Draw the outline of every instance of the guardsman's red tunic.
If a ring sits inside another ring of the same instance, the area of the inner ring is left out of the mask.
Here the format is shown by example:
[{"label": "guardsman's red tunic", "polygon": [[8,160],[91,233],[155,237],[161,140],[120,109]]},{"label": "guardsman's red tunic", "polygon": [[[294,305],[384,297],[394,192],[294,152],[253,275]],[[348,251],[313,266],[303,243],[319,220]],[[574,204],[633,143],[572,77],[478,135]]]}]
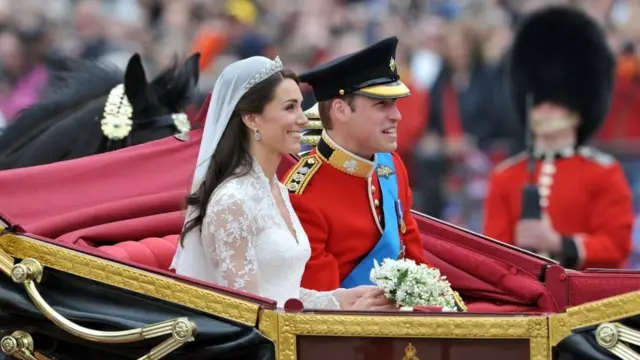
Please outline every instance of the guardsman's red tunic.
[{"label": "guardsman's red tunic", "polygon": [[[302,281],[302,287],[322,291],[327,291],[339,288],[341,283],[373,248],[381,237],[383,229],[381,197],[375,163],[362,158],[346,151],[333,142],[327,135],[323,134],[321,141],[328,145],[325,149],[331,149],[332,154],[322,154],[323,147],[319,146],[303,157],[283,178],[283,182],[289,190],[292,204],[310,241],[312,253],[305,270]],[[406,170],[399,156],[394,153],[393,157],[398,185],[398,196],[402,204],[406,231],[399,236],[406,247],[406,257],[414,260],[419,263],[425,263],[417,224],[410,213],[412,198]]]},{"label": "guardsman's red tunic", "polygon": [[[576,244],[577,255],[575,259],[569,259],[565,267],[581,270],[587,268],[623,268],[632,246],[631,235],[634,217],[631,191],[621,166],[613,157],[588,147],[582,147],[574,154],[564,157],[556,157],[548,177],[539,186],[544,204],[555,231],[562,235],[564,239],[572,239]],[[484,234],[495,239],[514,244],[514,235],[516,224],[520,220],[523,187],[529,182],[526,154],[522,153],[497,166],[491,179],[489,193],[485,203],[485,216]],[[534,179],[541,179],[540,172],[545,173],[543,160],[538,160]]]}]

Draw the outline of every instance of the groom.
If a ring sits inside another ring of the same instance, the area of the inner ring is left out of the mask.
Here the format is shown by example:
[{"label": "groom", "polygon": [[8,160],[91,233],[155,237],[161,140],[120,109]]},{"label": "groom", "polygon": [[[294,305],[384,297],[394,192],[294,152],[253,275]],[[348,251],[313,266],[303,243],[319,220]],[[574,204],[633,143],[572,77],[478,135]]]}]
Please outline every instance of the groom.
[{"label": "groom", "polygon": [[398,39],[392,36],[356,53],[339,58],[300,75],[300,80],[312,86],[324,130],[319,144],[290,170],[283,181],[289,191],[292,204],[309,238],[312,252],[301,283],[304,288],[324,291],[372,284],[369,278],[375,259],[380,263],[386,258],[405,257],[425,264],[417,225],[411,214],[412,197],[406,169],[399,156],[395,152],[397,145],[397,127],[401,117],[395,100],[410,95],[409,90],[399,79],[397,66],[394,59]]}]

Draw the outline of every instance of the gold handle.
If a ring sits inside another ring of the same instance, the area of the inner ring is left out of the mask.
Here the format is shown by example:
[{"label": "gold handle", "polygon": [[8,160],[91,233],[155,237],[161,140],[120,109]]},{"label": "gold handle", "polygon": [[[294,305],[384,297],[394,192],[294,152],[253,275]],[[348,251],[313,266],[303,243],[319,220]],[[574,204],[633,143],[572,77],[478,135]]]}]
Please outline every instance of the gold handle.
[{"label": "gold handle", "polygon": [[640,360],[640,354],[636,353],[631,347],[625,344],[626,342],[640,347],[640,331],[635,330],[619,323],[604,323],[599,325],[596,331],[596,340],[598,344],[618,357],[623,360]]},{"label": "gold handle", "polygon": [[0,341],[0,345],[2,352],[6,355],[12,356],[20,360],[39,360],[34,353],[34,345],[32,337],[26,332],[18,330],[4,337]]},{"label": "gold handle", "polygon": [[13,266],[11,272],[11,278],[15,283],[23,284],[29,296],[37,308],[50,320],[65,331],[80,338],[90,341],[110,344],[135,342],[164,335],[172,335],[171,337],[151,350],[149,354],[140,359],[147,360],[155,360],[160,359],[181,346],[187,342],[193,341],[198,326],[187,318],[178,318],[148,325],[142,328],[120,331],[98,331],[83,327],[67,319],[49,306],[39,293],[36,286],[42,279],[43,267],[37,260],[29,258]]}]

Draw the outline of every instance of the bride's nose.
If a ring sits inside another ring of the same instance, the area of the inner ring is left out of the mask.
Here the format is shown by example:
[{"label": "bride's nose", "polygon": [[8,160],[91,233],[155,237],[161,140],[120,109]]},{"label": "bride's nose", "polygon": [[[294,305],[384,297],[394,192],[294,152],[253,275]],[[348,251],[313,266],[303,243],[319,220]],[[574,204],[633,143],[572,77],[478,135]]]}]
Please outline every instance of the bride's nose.
[{"label": "bride's nose", "polygon": [[300,116],[298,118],[297,124],[301,126],[306,126],[309,122],[308,118],[305,116],[303,112],[300,112]]}]

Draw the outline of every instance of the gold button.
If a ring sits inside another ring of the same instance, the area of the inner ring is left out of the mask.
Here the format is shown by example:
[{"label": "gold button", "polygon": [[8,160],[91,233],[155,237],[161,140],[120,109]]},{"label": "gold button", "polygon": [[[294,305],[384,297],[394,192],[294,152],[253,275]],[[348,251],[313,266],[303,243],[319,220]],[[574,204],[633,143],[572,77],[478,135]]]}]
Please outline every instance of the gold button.
[{"label": "gold button", "polygon": [[345,91],[342,89],[339,90],[339,95],[344,95]]},{"label": "gold button", "polygon": [[311,158],[312,159],[308,159],[307,163],[308,161],[308,163],[313,165],[314,163],[315,165],[315,159]]},{"label": "gold button", "polygon": [[379,203],[378,199],[375,199],[374,201],[374,205],[375,207],[379,207],[380,204]]},{"label": "gold button", "polygon": [[373,184],[371,187],[371,192],[374,193],[375,193],[376,189],[376,188]]}]

